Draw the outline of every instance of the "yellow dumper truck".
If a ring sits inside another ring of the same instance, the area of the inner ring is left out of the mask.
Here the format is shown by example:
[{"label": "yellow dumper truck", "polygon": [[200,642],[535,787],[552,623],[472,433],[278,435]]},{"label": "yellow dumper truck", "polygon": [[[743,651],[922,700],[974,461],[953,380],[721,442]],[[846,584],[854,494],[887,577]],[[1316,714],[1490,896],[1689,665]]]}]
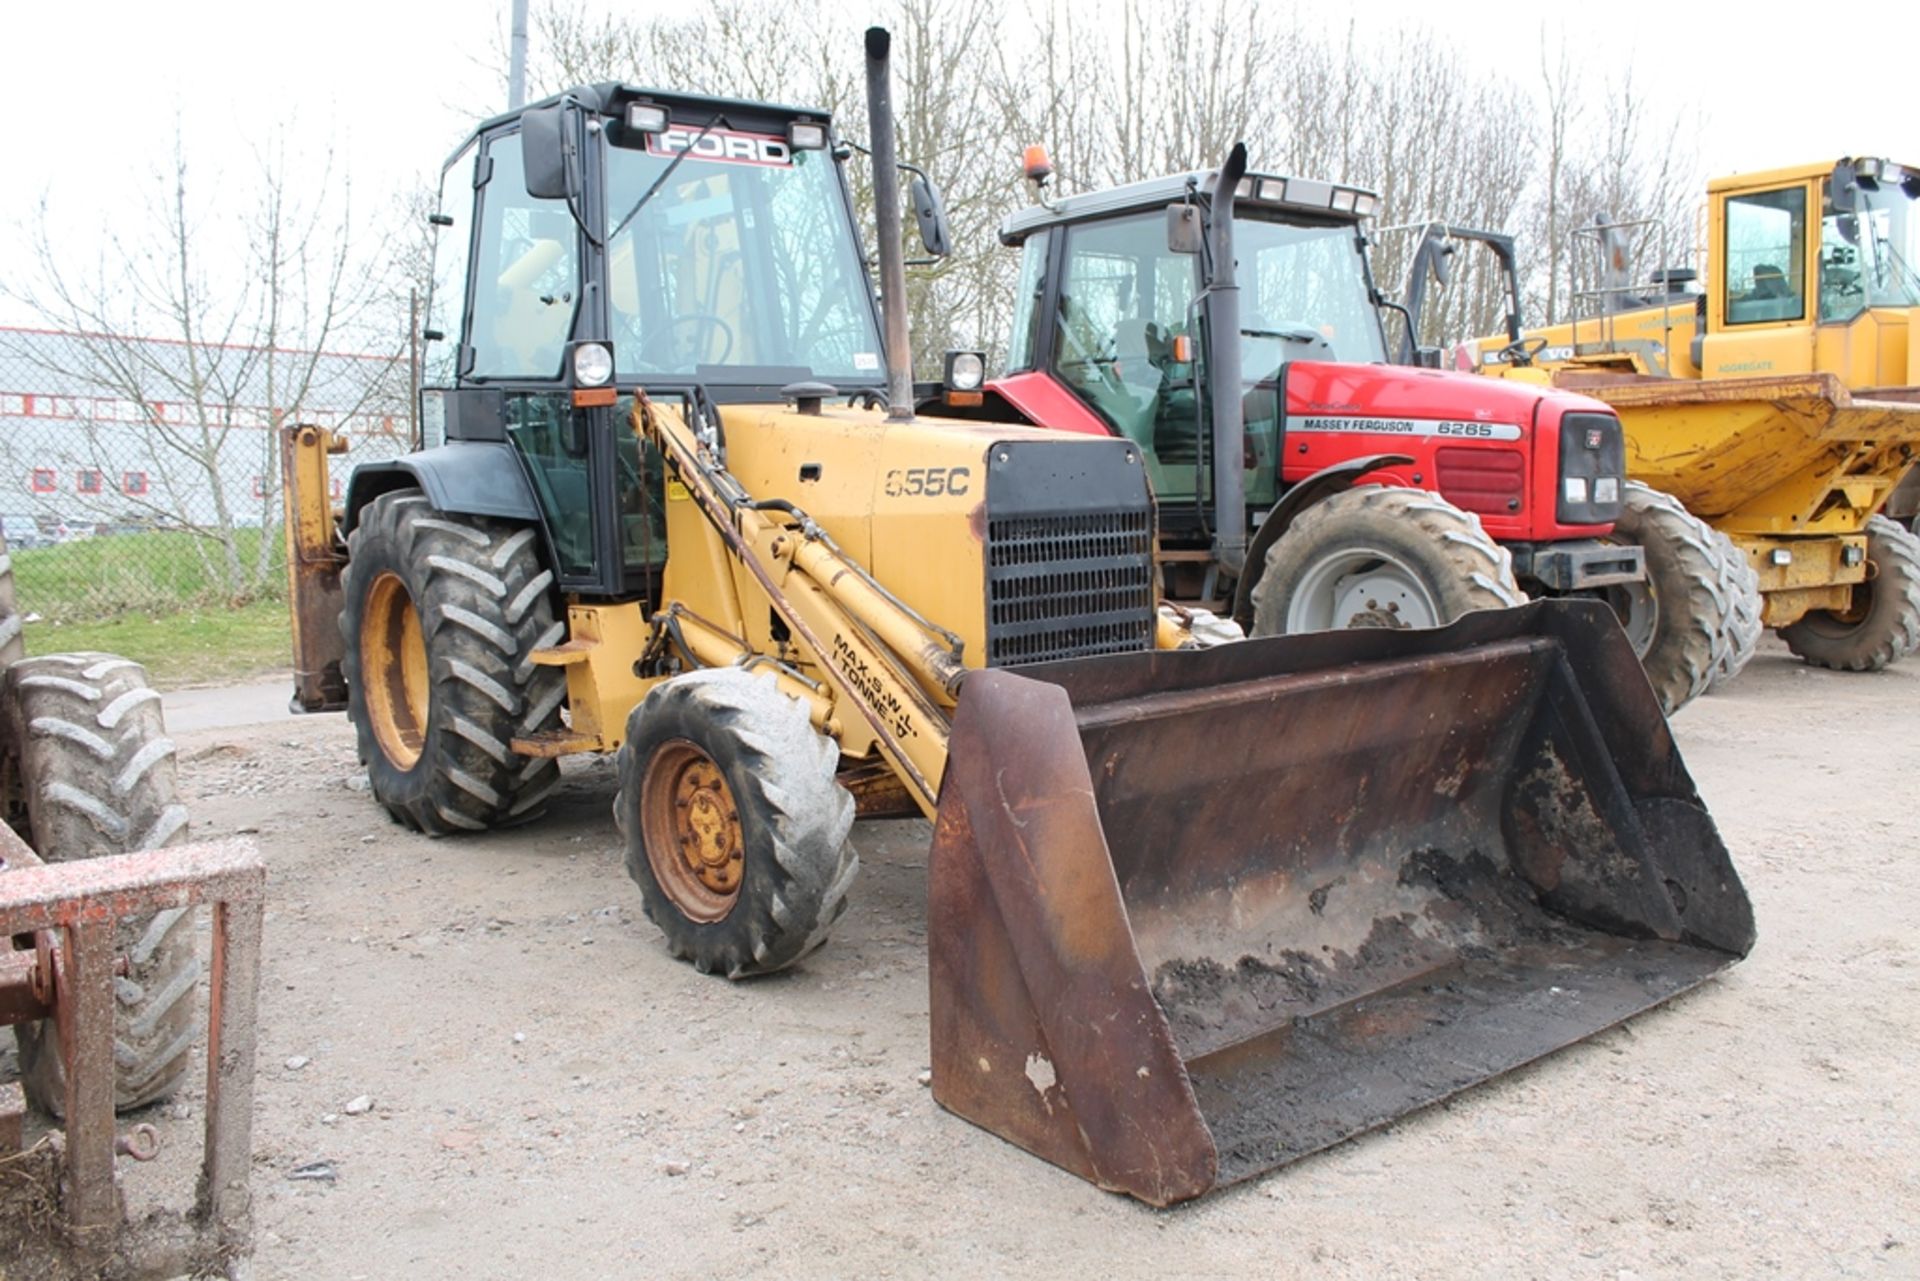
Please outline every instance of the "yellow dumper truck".
[{"label": "yellow dumper truck", "polygon": [[1818,666],[1878,671],[1920,647],[1920,539],[1879,513],[1920,453],[1920,169],[1873,158],[1851,158],[1713,180],[1707,187],[1705,270],[1634,272],[1629,242],[1652,243],[1645,223],[1585,227],[1602,269],[1594,287],[1578,290],[1572,322],[1475,341],[1461,354],[1485,372],[1548,381],[1601,399],[1617,410],[1625,428],[1628,471],[1646,503],[1665,494],[1730,538],[1758,577],[1759,623],[1777,629],[1793,653]]}]

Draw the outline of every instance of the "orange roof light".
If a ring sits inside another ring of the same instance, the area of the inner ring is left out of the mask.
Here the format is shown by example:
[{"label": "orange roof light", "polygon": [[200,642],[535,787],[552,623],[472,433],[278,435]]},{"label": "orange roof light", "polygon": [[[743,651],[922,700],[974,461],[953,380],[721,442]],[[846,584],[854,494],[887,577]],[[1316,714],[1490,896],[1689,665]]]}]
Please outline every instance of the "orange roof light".
[{"label": "orange roof light", "polygon": [[1026,178],[1037,183],[1046,181],[1053,174],[1053,168],[1045,146],[1041,144],[1032,144],[1024,147],[1023,160],[1023,170]]}]

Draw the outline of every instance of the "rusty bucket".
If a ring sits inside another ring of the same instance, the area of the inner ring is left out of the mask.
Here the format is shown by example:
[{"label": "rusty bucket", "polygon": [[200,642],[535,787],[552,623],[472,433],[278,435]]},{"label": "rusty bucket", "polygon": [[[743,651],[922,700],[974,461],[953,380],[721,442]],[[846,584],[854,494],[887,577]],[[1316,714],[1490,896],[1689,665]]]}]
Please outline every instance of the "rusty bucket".
[{"label": "rusty bucket", "polygon": [[1165,1206],[1290,1162],[1582,1039],[1692,987],[1747,953],[1754,937],[1750,904],[1624,634],[1598,603],[1551,601],[1471,616],[1435,632],[1360,631],[1259,640],[1202,651],[1130,655],[970,675],[960,697],[931,856],[929,899],[933,1090],[941,1105],[1098,1185]]}]

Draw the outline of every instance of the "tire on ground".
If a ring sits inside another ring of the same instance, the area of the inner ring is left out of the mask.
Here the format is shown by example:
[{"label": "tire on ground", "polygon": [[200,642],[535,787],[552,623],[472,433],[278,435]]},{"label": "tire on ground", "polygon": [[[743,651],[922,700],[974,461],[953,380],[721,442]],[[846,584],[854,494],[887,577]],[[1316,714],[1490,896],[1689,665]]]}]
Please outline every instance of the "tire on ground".
[{"label": "tire on ground", "polygon": [[[158,693],[150,688],[140,665],[108,654],[72,654],[27,659],[9,667],[0,691],[0,775],[9,781],[9,819],[45,861],[60,862],[159,848],[184,840],[188,813],[178,794],[174,745],[166,736]],[[190,911],[177,909],[119,922],[115,946],[130,968],[115,980],[115,1102],[122,1111],[164,1098],[178,1086],[189,1065],[189,1051],[199,1028],[196,995],[200,972]],[[49,1020],[16,1026],[22,1085],[31,1103],[57,1116],[64,1111],[65,1070],[55,1025]]]},{"label": "tire on ground", "polygon": [[[555,759],[519,756],[510,749],[512,739],[558,728],[566,690],[562,669],[533,664],[532,651],[558,643],[565,631],[552,612],[552,573],[541,564],[535,529],[526,525],[438,512],[417,489],[383,494],[367,506],[350,538],[341,622],[345,643],[343,669],[349,688],[349,712],[374,795],[396,819],[431,836],[490,829],[535,818],[560,778]],[[369,718],[369,674],[410,643],[424,650],[425,717],[387,715],[382,723],[407,741],[395,746]],[[414,636],[369,635],[369,598],[376,587],[406,593],[397,620],[410,602]]]},{"label": "tire on ground", "polygon": [[[1527,597],[1514,579],[1511,554],[1487,535],[1477,518],[1427,491],[1367,484],[1335,494],[1304,511],[1268,550],[1265,568],[1252,589],[1254,637],[1282,634],[1307,606],[1300,593],[1314,590],[1315,570],[1331,557],[1351,553],[1372,553],[1418,580],[1442,625],[1474,610],[1506,608],[1524,603]],[[1405,626],[1392,614],[1376,610],[1348,616],[1343,626]]]},{"label": "tire on ground", "polygon": [[[812,727],[807,706],[781,693],[770,675],[734,669],[705,669],[677,677],[653,689],[630,717],[627,740],[618,753],[619,790],[614,813],[625,840],[627,869],[641,890],[646,914],[663,931],[669,952],[704,973],[719,972],[735,979],[771,972],[795,963],[822,943],[842,911],[860,864],[848,836],[856,812],[852,796],[835,781],[838,747]],[[713,890],[699,880],[698,843],[685,837],[704,815],[731,833],[705,843],[713,858],[707,869],[732,883]],[[718,872],[730,860],[733,872]]]},{"label": "tire on ground", "polygon": [[1920,649],[1920,538],[1886,517],[1874,516],[1868,520],[1868,581],[1854,591],[1854,610],[1845,615],[1817,610],[1779,631],[1790,651],[1812,665],[1848,671],[1878,671]]},{"label": "tire on ground", "polygon": [[1721,652],[1708,685],[1710,691],[1735,678],[1752,658],[1763,630],[1764,603],[1760,594],[1758,574],[1748,557],[1726,534],[1716,531],[1725,572],[1722,583],[1729,605]]},{"label": "tire on ground", "polygon": [[1671,497],[1631,480],[1626,485],[1622,512],[1615,524],[1613,541],[1642,547],[1648,577],[1646,583],[1608,590],[1664,712],[1671,715],[1706,690],[1729,646],[1727,634],[1733,604],[1726,589],[1733,580],[1720,536]]},{"label": "tire on ground", "polygon": [[17,607],[11,559],[4,537],[0,537],[0,670],[25,656],[23,637],[23,619]]}]

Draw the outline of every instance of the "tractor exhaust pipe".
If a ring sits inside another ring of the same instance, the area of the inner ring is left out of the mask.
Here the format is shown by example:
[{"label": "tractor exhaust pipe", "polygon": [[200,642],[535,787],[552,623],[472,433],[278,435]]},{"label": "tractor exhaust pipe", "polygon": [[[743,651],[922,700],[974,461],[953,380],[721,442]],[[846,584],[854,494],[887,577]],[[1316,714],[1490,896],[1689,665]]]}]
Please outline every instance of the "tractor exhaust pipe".
[{"label": "tractor exhaust pipe", "polygon": [[911,375],[912,363],[905,293],[905,270],[894,122],[890,82],[890,33],[882,27],[871,27],[865,34],[869,125],[881,285],[889,421],[904,421],[913,418]]},{"label": "tractor exhaust pipe", "polygon": [[1245,427],[1242,403],[1241,317],[1233,241],[1234,209],[1237,188],[1246,171],[1247,153],[1244,143],[1236,143],[1217,175],[1212,198],[1210,232],[1210,262],[1206,299],[1208,356],[1207,399],[1210,409],[1214,535],[1213,557],[1223,570],[1237,578],[1244,572],[1247,547],[1243,460]]}]

